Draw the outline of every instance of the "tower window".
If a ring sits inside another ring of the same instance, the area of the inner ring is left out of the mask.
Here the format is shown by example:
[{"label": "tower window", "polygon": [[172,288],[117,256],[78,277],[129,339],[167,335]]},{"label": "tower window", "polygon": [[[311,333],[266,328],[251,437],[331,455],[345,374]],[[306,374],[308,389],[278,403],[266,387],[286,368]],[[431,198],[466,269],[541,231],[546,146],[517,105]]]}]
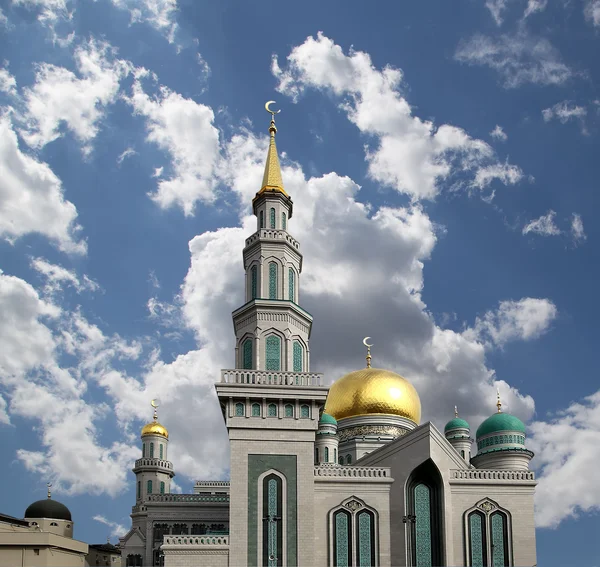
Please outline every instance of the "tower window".
[{"label": "tower window", "polygon": [[289,270],[289,300],[291,301],[295,301],[295,275],[294,271],[291,267]]},{"label": "tower window", "polygon": [[148,494],[152,494],[152,480],[148,480],[147,483],[147,492]]},{"label": "tower window", "polygon": [[159,457],[162,461],[163,457],[163,444],[160,444],[159,447]]},{"label": "tower window", "polygon": [[274,261],[269,264],[269,299],[277,299],[277,265]]},{"label": "tower window", "polygon": [[280,371],[281,367],[281,340],[278,336],[274,335],[269,335],[266,340],[266,370],[276,371]]},{"label": "tower window", "polygon": [[142,458],[145,458],[146,454],[146,445],[147,444],[143,443],[142,452]]},{"label": "tower window", "polygon": [[253,365],[253,342],[251,338],[249,338],[244,341],[243,346],[243,369],[252,369]]},{"label": "tower window", "polygon": [[352,463],[352,459],[351,455],[347,455],[346,460],[346,464],[349,465]]},{"label": "tower window", "polygon": [[336,463],[337,463],[338,459],[337,458],[337,450],[338,449],[334,448],[334,457],[333,462]]},{"label": "tower window", "polygon": [[152,441],[150,444],[150,458],[154,458],[154,444]]},{"label": "tower window", "polygon": [[285,212],[282,212],[282,229],[285,230],[286,230],[287,221],[286,214]]},{"label": "tower window", "polygon": [[326,447],[324,449],[324,462],[328,463],[329,461],[329,449],[330,448]]},{"label": "tower window", "polygon": [[244,411],[244,404],[240,402],[239,402],[235,404],[235,416],[240,417],[240,416],[244,416],[245,412]]},{"label": "tower window", "polygon": [[260,404],[256,403],[253,403],[252,406],[252,416],[255,417],[259,417],[261,414],[261,409]]},{"label": "tower window", "polygon": [[309,418],[310,416],[310,409],[308,405],[302,405],[300,408],[300,417],[303,418]]},{"label": "tower window", "polygon": [[261,210],[259,214],[259,227],[260,229],[264,228],[264,212]]},{"label": "tower window", "polygon": [[252,266],[251,271],[251,299],[255,299],[257,296],[257,266]]},{"label": "tower window", "polygon": [[294,341],[293,346],[293,372],[302,372],[303,368],[303,347],[299,341]]},{"label": "tower window", "polygon": [[160,494],[165,494],[165,482],[161,481],[160,484]]},{"label": "tower window", "polygon": [[270,403],[268,406],[268,416],[271,417],[277,417],[277,405],[273,403]]},{"label": "tower window", "polygon": [[284,413],[286,418],[289,418],[293,417],[294,412],[292,404],[286,404],[284,408]]},{"label": "tower window", "polygon": [[465,457],[465,451],[463,450],[461,450],[461,455],[464,460]]},{"label": "tower window", "polygon": [[319,464],[319,451],[318,447],[315,447],[315,465]]},{"label": "tower window", "polygon": [[275,229],[276,227],[276,217],[275,208],[271,208],[270,211],[270,227],[271,229]]},{"label": "tower window", "polygon": [[141,481],[138,481],[137,486],[137,498],[140,499],[141,497]]}]

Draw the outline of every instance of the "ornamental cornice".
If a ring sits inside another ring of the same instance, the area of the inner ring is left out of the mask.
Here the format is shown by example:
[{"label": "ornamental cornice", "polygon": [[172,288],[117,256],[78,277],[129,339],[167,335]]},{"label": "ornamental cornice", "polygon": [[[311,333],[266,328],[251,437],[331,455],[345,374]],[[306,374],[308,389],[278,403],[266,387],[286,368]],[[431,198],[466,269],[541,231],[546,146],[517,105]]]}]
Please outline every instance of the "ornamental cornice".
[{"label": "ornamental cornice", "polygon": [[350,427],[339,430],[337,434],[340,442],[342,442],[362,437],[385,436],[391,436],[395,438],[406,435],[407,431],[406,429],[392,425],[360,425],[358,426]]}]

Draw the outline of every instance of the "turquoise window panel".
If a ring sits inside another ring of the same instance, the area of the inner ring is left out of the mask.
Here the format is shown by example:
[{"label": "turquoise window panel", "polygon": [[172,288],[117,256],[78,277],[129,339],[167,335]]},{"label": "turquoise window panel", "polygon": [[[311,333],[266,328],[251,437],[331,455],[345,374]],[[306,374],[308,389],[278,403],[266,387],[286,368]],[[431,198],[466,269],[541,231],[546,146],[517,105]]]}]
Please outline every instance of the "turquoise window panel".
[{"label": "turquoise window panel", "polygon": [[294,406],[290,404],[286,404],[284,409],[284,413],[286,418],[290,418],[293,417],[294,412],[293,407]]},{"label": "turquoise window panel", "polygon": [[286,230],[287,226],[287,220],[286,213],[284,212],[282,212],[282,229],[285,230]]},{"label": "turquoise window panel", "polygon": [[324,449],[324,462],[327,463],[329,462],[329,449],[330,448],[326,447]]},{"label": "turquoise window panel", "polygon": [[269,299],[277,299],[277,265],[274,261],[269,264]]},{"label": "turquoise window panel", "polygon": [[159,447],[159,457],[162,461],[163,457],[163,444],[160,444]]},{"label": "turquoise window panel", "polygon": [[275,208],[271,208],[270,211],[270,227],[271,229],[275,229],[276,227],[276,217]]},{"label": "turquoise window panel", "polygon": [[235,416],[240,417],[240,416],[244,416],[245,412],[244,411],[244,404],[239,402],[235,404]]},{"label": "turquoise window panel", "polygon": [[270,403],[268,406],[268,417],[277,417],[277,405],[273,403]]},{"label": "turquoise window panel", "polygon": [[491,515],[491,529],[492,551],[492,567],[505,567],[505,542],[506,538],[505,521],[504,516],[498,512]]},{"label": "turquoise window panel", "polygon": [[261,408],[260,404],[256,403],[253,403],[252,406],[252,416],[255,417],[260,417],[261,413]]},{"label": "turquoise window panel", "polygon": [[415,524],[415,541],[416,563],[417,567],[432,567],[431,514],[431,496],[429,487],[423,484],[418,484],[414,490],[415,512],[416,519]]},{"label": "turquoise window panel", "polygon": [[148,480],[147,483],[147,492],[148,494],[152,494],[152,480]]},{"label": "turquoise window panel", "polygon": [[288,274],[290,276],[288,277],[289,283],[289,300],[291,301],[295,301],[295,273],[294,271],[291,267]]},{"label": "turquoise window panel", "polygon": [[261,210],[259,214],[259,225],[260,229],[264,228],[264,212]]},{"label": "turquoise window panel", "polygon": [[243,346],[243,369],[252,369],[253,365],[253,341],[250,337],[244,341]]},{"label": "turquoise window panel", "polygon": [[274,335],[267,336],[265,350],[266,348],[266,370],[277,371],[281,371],[281,340],[278,336]]},{"label": "turquoise window panel", "polygon": [[268,536],[267,551],[268,552],[267,563],[268,567],[277,567],[278,563],[278,556],[279,552],[278,545],[278,525],[276,519],[278,515],[278,490],[277,481],[271,478],[268,482],[268,527],[267,532]]},{"label": "turquoise window panel", "polygon": [[351,567],[351,550],[350,523],[350,518],[348,513],[341,511],[336,513],[334,517],[335,533],[335,567]]},{"label": "turquoise window panel", "polygon": [[293,372],[303,372],[303,348],[302,344],[298,341],[294,341],[293,346]]},{"label": "turquoise window panel", "polygon": [[165,494],[165,482],[160,481],[160,494]]},{"label": "turquoise window panel", "polygon": [[154,458],[154,444],[152,441],[150,444],[150,458]]},{"label": "turquoise window panel", "polygon": [[486,567],[485,554],[484,525],[484,521],[482,515],[478,513],[472,513],[469,517],[469,530],[471,554],[471,567]]},{"label": "turquoise window panel", "polygon": [[358,514],[357,520],[358,528],[358,544],[357,548],[358,552],[358,567],[372,567],[373,549],[373,526],[372,517],[369,512],[364,511]]},{"label": "turquoise window panel", "polygon": [[256,299],[257,297],[257,277],[258,273],[257,266],[252,266],[251,271],[251,299]]},{"label": "turquoise window panel", "polygon": [[305,419],[310,417],[310,409],[308,405],[302,405],[300,409],[300,417]]}]

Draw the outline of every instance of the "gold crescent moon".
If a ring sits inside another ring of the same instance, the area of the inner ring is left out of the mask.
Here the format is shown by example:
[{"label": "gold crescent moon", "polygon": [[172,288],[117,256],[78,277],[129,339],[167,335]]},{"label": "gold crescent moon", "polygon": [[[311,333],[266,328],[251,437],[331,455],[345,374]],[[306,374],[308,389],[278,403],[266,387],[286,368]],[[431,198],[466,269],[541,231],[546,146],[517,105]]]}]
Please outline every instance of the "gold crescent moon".
[{"label": "gold crescent moon", "polygon": [[267,112],[272,114],[273,115],[277,114],[278,113],[282,111],[280,110],[274,111],[269,108],[270,105],[275,103],[277,101],[269,101],[265,104],[265,108]]},{"label": "gold crescent moon", "polygon": [[371,337],[368,336],[363,339],[363,344],[368,347],[372,347],[374,345],[372,344],[368,344],[367,342]]},{"label": "gold crescent moon", "polygon": [[152,399],[154,400],[151,400],[151,406],[156,409],[158,406],[158,401],[156,399]]}]

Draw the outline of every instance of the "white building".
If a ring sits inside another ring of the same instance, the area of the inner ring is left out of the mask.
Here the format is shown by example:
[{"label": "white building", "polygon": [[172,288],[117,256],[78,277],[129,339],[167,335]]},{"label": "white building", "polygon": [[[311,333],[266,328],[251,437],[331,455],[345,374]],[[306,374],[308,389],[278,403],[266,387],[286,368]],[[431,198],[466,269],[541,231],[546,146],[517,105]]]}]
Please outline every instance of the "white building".
[{"label": "white building", "polygon": [[502,412],[499,398],[497,412],[481,424],[476,432],[477,454],[471,457],[470,425],[456,414],[441,434],[431,422],[420,424],[421,404],[417,391],[407,380],[392,371],[372,368],[369,350],[366,367],[336,380],[330,388],[324,385],[323,375],[310,371],[310,335],[313,317],[300,306],[300,276],[303,268],[299,243],[290,235],[293,201],[284,189],[275,142],[276,126],[271,120],[270,143],[262,186],[252,201],[258,230],[247,238],[243,252],[246,302],[232,314],[236,338],[234,370],[223,370],[216,388],[230,442],[230,481],[197,483],[193,495],[169,494],[173,468],[167,457],[168,431],[155,419],[142,429],[142,458],[136,461],[137,499],[132,515],[132,529],[121,541],[123,565],[295,567],[308,566],[535,566],[536,560],[533,498],[536,482],[528,466],[533,454],[525,448],[525,427],[518,418]]}]

